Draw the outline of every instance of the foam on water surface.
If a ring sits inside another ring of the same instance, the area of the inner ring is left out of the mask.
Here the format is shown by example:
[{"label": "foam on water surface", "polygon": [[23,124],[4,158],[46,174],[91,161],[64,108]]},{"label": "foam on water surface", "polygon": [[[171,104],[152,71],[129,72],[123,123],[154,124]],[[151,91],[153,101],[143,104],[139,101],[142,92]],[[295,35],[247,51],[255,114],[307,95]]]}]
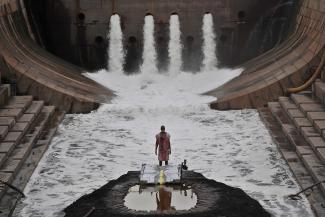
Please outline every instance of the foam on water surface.
[{"label": "foam on water surface", "polygon": [[204,55],[202,72],[194,74],[176,71],[181,67],[179,20],[177,16],[172,16],[170,32],[173,37],[169,51],[170,63],[169,73],[158,73],[154,37],[154,20],[152,16],[146,16],[144,26],[144,44],[143,63],[139,74],[127,76],[121,72],[123,63],[122,38],[118,16],[112,17],[111,23],[110,38],[115,38],[118,46],[110,45],[110,73],[105,70],[85,75],[115,91],[117,95],[110,104],[103,104],[98,110],[88,114],[75,114],[66,116],[48,150],[36,169],[25,190],[26,198],[16,211],[15,216],[30,217],[56,217],[65,215],[62,210],[80,197],[101,187],[110,180],[115,179],[131,170],[140,170],[143,163],[150,164],[158,163],[154,153],[155,145],[155,136],[159,131],[161,125],[165,125],[167,130],[171,135],[172,154],[170,158],[170,164],[175,166],[187,158],[189,168],[201,173],[208,178],[233,186],[239,187],[262,204],[270,212],[276,216],[308,217],[313,215],[308,202],[305,198],[300,201],[291,201],[285,196],[298,192],[299,188],[288,167],[281,157],[267,130],[255,110],[223,111],[210,110],[208,103],[216,99],[201,94],[221,85],[240,74],[242,70],[216,69],[217,60],[214,53],[216,47],[212,15],[206,14],[203,21]]},{"label": "foam on water surface", "polygon": [[263,205],[265,209],[277,216],[285,216],[300,217],[313,216],[306,198],[300,201],[290,201],[286,196],[299,190],[298,186],[286,164],[282,159],[266,128],[261,121],[256,110],[222,111],[210,110],[208,102],[216,99],[200,94],[224,83],[230,79],[239,75],[242,70],[228,70],[224,69],[194,74],[182,72],[170,79],[169,74],[140,74],[128,76],[104,71],[86,75],[116,91],[117,97],[109,104],[102,105],[98,110],[88,114],[67,115],[59,128],[58,132],[46,154],[41,161],[25,190],[27,197],[20,206],[16,216],[62,216],[62,210],[83,195],[89,193],[130,170],[140,170],[142,163],[152,164],[158,162],[154,152],[155,134],[159,132],[160,125],[164,124],[171,135],[172,153],[169,164],[177,165],[184,159],[188,160],[189,168],[201,173],[207,177],[232,186],[240,187]]}]

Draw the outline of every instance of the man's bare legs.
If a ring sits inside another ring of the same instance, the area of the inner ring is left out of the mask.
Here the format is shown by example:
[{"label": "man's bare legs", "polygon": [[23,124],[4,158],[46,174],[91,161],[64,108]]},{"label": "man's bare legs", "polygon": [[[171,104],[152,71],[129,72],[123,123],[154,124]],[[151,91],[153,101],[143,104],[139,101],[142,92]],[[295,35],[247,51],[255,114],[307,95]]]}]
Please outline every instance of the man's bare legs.
[{"label": "man's bare legs", "polygon": [[[162,161],[159,161],[159,166],[162,166]],[[168,165],[168,161],[165,161],[165,165]]]}]

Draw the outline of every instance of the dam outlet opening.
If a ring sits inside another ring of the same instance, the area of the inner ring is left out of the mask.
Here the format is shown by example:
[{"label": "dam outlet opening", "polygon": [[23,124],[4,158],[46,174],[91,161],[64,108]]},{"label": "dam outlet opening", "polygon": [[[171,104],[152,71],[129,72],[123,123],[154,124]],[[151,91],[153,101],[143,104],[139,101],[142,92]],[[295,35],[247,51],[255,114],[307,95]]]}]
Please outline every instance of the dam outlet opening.
[{"label": "dam outlet opening", "polygon": [[[242,76],[243,68],[221,68],[219,56],[220,44],[230,39],[233,33],[218,35],[215,23],[219,22],[214,14],[207,12],[210,8],[205,8],[199,23],[199,34],[188,34],[183,25],[181,15],[176,12],[168,15],[167,23],[162,21],[152,13],[141,17],[141,29],[137,29],[137,34],[125,34],[125,17],[116,13],[109,17],[105,37],[98,34],[92,35],[92,40],[99,46],[107,45],[104,56],[106,68],[94,71],[84,71],[82,77],[114,92],[114,97],[100,104],[98,109],[86,114],[66,114],[49,148],[35,170],[25,190],[28,197],[22,199],[13,215],[17,217],[40,216],[69,216],[68,207],[73,207],[79,200],[87,204],[84,200],[100,194],[105,199],[96,201],[98,211],[103,213],[100,207],[112,208],[109,201],[105,200],[106,196],[114,199],[114,194],[119,196],[119,204],[114,204],[119,210],[135,210],[139,214],[158,216],[163,212],[188,213],[199,215],[200,207],[213,202],[201,198],[191,185],[149,185],[144,187],[138,183],[134,175],[143,164],[155,165],[160,163],[155,151],[157,137],[163,124],[170,140],[169,158],[163,162],[176,169],[180,160],[187,159],[189,168],[194,171],[196,178],[203,174],[206,178],[206,182],[215,185],[227,185],[234,189],[239,189],[244,202],[239,204],[245,206],[245,201],[253,198],[266,216],[289,216],[314,217],[313,212],[306,197],[296,200],[291,200],[286,196],[298,192],[300,188],[288,165],[283,159],[275,142],[255,109],[232,110],[228,111],[212,110],[209,103],[219,99],[206,93]],[[127,194],[122,194],[122,186],[113,180],[123,179],[125,173],[135,181],[125,187]],[[234,15],[243,24],[249,14],[242,9]],[[203,196],[218,195],[218,190],[199,188]],[[75,17],[80,23],[87,23],[88,15],[81,13]],[[92,216],[101,216],[94,206]],[[191,50],[189,45],[197,43],[196,49]],[[115,189],[109,185],[105,186],[110,179]],[[84,86],[82,91],[86,92],[88,86]],[[80,63],[85,58],[80,54]],[[164,26],[163,35],[160,26]],[[105,191],[97,190],[103,187]]]}]

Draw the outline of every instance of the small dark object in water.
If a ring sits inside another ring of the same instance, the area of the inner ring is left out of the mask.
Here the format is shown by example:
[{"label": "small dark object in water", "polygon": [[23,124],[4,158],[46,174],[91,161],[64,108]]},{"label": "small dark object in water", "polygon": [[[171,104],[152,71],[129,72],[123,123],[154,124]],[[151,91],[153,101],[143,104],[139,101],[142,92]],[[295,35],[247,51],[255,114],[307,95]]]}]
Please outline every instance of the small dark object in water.
[{"label": "small dark object in water", "polygon": [[188,170],[188,166],[186,165],[187,161],[185,158],[184,161],[181,165],[182,165],[182,169],[184,170]]}]

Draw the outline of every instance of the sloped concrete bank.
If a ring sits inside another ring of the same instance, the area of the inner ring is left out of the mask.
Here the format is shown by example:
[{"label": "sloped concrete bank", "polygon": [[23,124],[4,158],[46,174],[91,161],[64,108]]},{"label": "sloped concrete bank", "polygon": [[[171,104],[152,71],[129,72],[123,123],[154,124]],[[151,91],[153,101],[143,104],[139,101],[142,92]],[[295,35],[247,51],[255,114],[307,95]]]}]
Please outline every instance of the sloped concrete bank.
[{"label": "sloped concrete bank", "polygon": [[293,24],[294,30],[288,39],[278,46],[256,58],[249,61],[241,66],[245,69],[242,75],[236,78],[230,82],[214,90],[206,93],[219,99],[211,104],[211,108],[221,110],[251,108],[258,108],[267,104],[267,102],[276,100],[278,96],[282,96],[287,94],[286,88],[293,87],[303,84],[310,76],[313,68],[317,66],[320,61],[321,55],[324,50],[325,40],[325,2],[322,0],[300,0],[299,12]]},{"label": "sloped concrete bank", "polygon": [[100,103],[108,102],[114,94],[111,91],[104,87],[85,77],[81,74],[83,70],[56,57],[38,46],[32,38],[32,34],[27,20],[23,13],[24,9],[23,1],[15,0],[2,0],[0,4],[0,69],[3,79],[7,80],[15,85],[19,94],[30,94],[37,98],[45,101],[46,103],[54,105],[64,111],[73,113],[88,112],[98,107]]},{"label": "sloped concrete bank", "polygon": [[0,161],[0,216],[11,216],[17,202],[22,194],[12,188],[17,188],[23,190],[39,161],[48,147],[56,131],[58,125],[62,120],[65,113],[56,109],[54,106],[46,106],[43,101],[33,100],[33,96],[10,96],[10,85],[0,85]]}]

